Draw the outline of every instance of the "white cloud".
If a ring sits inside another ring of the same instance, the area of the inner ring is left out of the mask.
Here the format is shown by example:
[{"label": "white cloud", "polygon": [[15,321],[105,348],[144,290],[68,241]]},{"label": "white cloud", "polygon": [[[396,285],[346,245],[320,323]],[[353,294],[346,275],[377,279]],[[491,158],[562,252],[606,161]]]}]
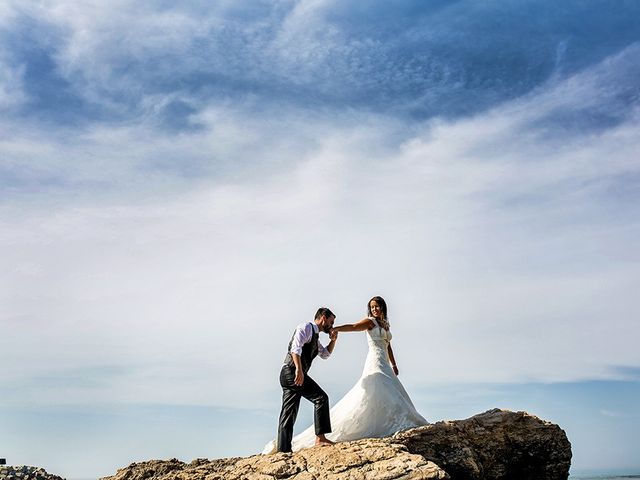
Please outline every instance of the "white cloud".
[{"label": "white cloud", "polygon": [[[29,165],[35,182],[46,172],[73,186],[104,183],[107,195],[93,197],[88,190],[56,189],[32,198],[17,195],[0,210],[0,291],[3,367],[0,379],[8,389],[4,403],[147,402],[263,406],[277,402],[276,372],[293,326],[323,304],[334,307],[341,321],[358,320],[370,295],[383,294],[389,300],[398,359],[409,388],[446,382],[504,382],[573,380],[616,376],[613,366],[640,364],[634,341],[640,332],[632,312],[636,311],[638,217],[613,190],[640,173],[635,153],[640,147],[637,115],[600,133],[554,136],[534,123],[568,102],[562,84],[474,118],[456,122],[433,122],[418,128],[398,147],[398,122],[356,114],[304,120],[304,112],[257,113],[248,105],[210,105],[192,120],[204,126],[201,131],[167,137],[148,124],[92,127],[75,139],[34,139],[26,134],[4,139],[1,146],[14,164],[37,155],[38,165]],[[362,367],[364,345],[360,336],[343,335],[334,359],[316,367],[318,378],[343,392]],[[165,165],[183,167],[187,158],[206,170],[221,165],[227,170],[197,181],[180,179]],[[597,68],[567,82],[585,84],[598,76]],[[577,95],[567,107],[581,106],[583,98]],[[156,160],[166,168],[151,169]]]},{"label": "white cloud", "polygon": [[603,415],[609,417],[619,417],[623,416],[618,412],[604,409],[601,409],[600,412]]},{"label": "white cloud", "polygon": [[0,52],[0,111],[4,111],[9,110],[23,103],[26,98],[23,88],[23,82],[24,68],[20,67],[16,68],[9,65],[2,58],[2,52]]},{"label": "white cloud", "polygon": [[0,26],[3,26],[7,24],[14,18],[15,12],[14,6],[8,2],[3,2],[0,6]]},{"label": "white cloud", "polygon": [[193,53],[194,41],[206,39],[209,33],[223,27],[224,4],[210,5],[203,11],[195,6],[175,6],[163,9],[153,2],[133,2],[129,0],[116,0],[107,4],[97,1],[76,2],[63,0],[48,0],[42,2],[26,1],[11,1],[5,8],[21,20],[27,19],[38,24],[42,32],[55,31],[55,41],[47,39],[46,48],[51,49],[52,59],[55,63],[56,73],[70,83],[73,93],[86,101],[108,109],[113,113],[126,113],[126,108],[133,108],[146,96],[148,87],[143,83],[150,78],[164,81],[183,74],[185,70],[197,70],[201,61],[223,67],[216,58],[204,58]]}]

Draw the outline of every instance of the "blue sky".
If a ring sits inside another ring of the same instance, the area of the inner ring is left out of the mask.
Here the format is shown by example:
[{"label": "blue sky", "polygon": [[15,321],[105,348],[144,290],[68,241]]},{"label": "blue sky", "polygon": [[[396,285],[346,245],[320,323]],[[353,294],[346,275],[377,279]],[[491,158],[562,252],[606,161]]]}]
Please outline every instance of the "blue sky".
[{"label": "blue sky", "polygon": [[[271,436],[279,406],[278,366],[293,326],[324,304],[337,311],[339,323],[359,320],[371,295],[381,294],[388,299],[403,382],[427,419],[461,418],[495,406],[535,413],[565,426],[573,444],[575,469],[638,469],[639,445],[632,433],[640,427],[638,324],[640,152],[640,6],[636,1],[493,2],[452,1],[359,3],[346,1],[190,2],[7,1],[0,8],[0,354],[0,455],[15,463],[38,464],[72,478],[106,475],[130,461],[156,457],[214,457],[258,452]],[[313,369],[336,401],[359,375],[365,353],[363,337],[342,335],[335,357]]]}]

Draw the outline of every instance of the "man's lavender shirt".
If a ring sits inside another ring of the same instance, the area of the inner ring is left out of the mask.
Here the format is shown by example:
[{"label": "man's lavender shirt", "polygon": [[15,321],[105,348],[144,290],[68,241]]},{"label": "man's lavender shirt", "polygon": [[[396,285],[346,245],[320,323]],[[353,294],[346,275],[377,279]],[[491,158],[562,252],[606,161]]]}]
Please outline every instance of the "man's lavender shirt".
[{"label": "man's lavender shirt", "polygon": [[[293,336],[290,352],[299,355],[302,353],[302,346],[310,341],[314,332],[319,333],[319,326],[313,322],[307,322],[297,326]],[[326,359],[332,354],[322,345],[318,339],[318,354],[322,359]]]}]

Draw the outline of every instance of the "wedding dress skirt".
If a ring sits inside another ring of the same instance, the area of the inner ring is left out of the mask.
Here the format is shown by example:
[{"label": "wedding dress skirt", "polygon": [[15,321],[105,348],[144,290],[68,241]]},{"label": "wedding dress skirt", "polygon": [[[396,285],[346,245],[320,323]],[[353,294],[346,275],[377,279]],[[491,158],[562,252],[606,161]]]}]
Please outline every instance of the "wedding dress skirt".
[{"label": "wedding dress skirt", "polygon": [[[429,424],[416,410],[408,394],[393,371],[389,361],[387,348],[391,339],[391,332],[383,329],[372,319],[377,326],[367,332],[369,349],[362,376],[350,391],[331,408],[330,413],[332,432],[325,436],[334,442],[350,441],[365,438],[390,436],[398,431]],[[293,451],[313,446],[315,441],[315,427],[311,426],[293,438],[292,447]],[[274,448],[273,440],[265,448],[263,453],[270,453]]]}]

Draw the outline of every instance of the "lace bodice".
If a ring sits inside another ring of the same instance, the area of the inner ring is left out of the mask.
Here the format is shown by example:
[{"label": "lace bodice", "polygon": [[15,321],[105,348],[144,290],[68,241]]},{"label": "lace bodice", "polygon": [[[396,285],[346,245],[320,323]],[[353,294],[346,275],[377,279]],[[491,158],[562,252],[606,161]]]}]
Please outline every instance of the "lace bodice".
[{"label": "lace bodice", "polygon": [[391,330],[385,330],[375,318],[369,316],[369,319],[373,321],[376,326],[370,330],[367,331],[369,341],[375,341],[373,342],[384,341],[388,345],[392,338]]},{"label": "lace bodice", "polygon": [[376,319],[370,318],[376,326],[367,332],[367,338],[369,346],[368,353],[364,365],[363,376],[378,372],[387,375],[395,377],[389,362],[388,347],[392,337],[391,331],[381,327]]}]

